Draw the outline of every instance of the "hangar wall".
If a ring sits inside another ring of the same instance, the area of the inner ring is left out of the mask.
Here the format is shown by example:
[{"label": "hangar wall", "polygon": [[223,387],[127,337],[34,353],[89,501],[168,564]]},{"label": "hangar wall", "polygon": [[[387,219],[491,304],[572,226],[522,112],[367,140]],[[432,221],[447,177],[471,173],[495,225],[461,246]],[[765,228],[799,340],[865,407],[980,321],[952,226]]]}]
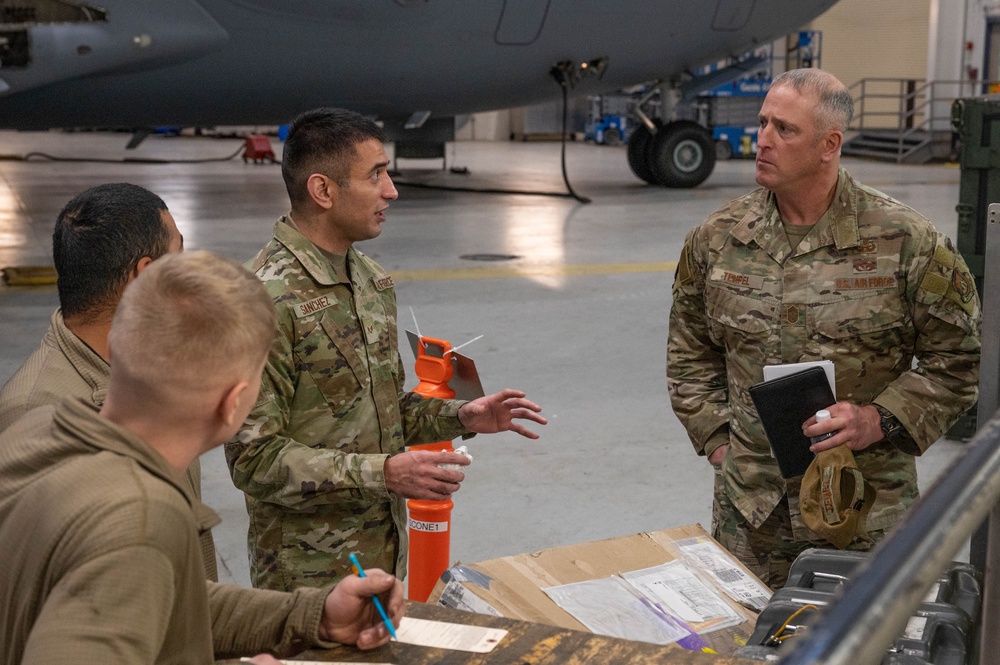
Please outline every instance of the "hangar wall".
[{"label": "hangar wall", "polygon": [[[927,77],[931,2],[935,0],[840,0],[831,9],[811,23],[810,29],[822,31],[822,68],[832,73],[850,87],[864,79],[882,78],[920,80]],[[886,112],[886,116],[865,116],[866,126],[898,126],[899,99],[869,97],[865,103],[865,112]],[[896,94],[902,90],[899,83],[877,83],[866,89]],[[859,87],[852,90],[856,98],[861,94]]]},{"label": "hangar wall", "polygon": [[927,74],[928,37],[931,0],[841,0],[827,12],[811,23],[810,29],[823,31],[822,66],[849,86],[863,78],[879,77],[924,79]]}]

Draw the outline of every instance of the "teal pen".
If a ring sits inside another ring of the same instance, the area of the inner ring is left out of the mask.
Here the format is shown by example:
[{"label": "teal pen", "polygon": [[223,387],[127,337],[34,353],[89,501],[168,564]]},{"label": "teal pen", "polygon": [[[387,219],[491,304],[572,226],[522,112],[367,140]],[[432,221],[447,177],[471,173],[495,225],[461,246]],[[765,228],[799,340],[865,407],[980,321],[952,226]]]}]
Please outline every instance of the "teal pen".
[{"label": "teal pen", "polygon": [[[393,639],[398,639],[394,628],[380,600],[377,596],[372,596],[372,600],[384,623]],[[349,553],[349,559],[352,565],[355,569],[359,577],[363,578],[367,577],[359,561],[354,553]]]}]

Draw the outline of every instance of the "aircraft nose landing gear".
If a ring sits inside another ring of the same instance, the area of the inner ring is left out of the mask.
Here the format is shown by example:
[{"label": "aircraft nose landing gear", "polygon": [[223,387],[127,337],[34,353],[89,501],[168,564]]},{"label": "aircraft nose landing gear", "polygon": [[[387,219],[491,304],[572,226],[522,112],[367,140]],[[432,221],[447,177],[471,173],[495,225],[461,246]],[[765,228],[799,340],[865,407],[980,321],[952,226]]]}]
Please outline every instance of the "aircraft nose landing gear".
[{"label": "aircraft nose landing gear", "polygon": [[676,188],[688,188],[700,185],[711,173],[717,158],[713,139],[708,130],[694,122],[685,120],[670,122],[664,127],[659,120],[653,120],[657,130],[654,135],[644,123],[633,132],[628,145],[628,161],[635,175],[650,184]]}]

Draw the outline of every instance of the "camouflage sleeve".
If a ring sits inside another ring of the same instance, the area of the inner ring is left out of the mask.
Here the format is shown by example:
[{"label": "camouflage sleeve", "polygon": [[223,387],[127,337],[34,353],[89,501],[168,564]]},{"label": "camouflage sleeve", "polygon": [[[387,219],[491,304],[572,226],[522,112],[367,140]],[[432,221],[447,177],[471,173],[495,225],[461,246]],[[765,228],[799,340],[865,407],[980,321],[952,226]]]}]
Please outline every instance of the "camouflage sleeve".
[{"label": "camouflage sleeve", "polygon": [[[402,421],[405,445],[415,445],[445,441],[450,441],[458,437],[469,438],[474,435],[461,424],[458,418],[458,410],[468,401],[464,400],[447,400],[435,398],[426,398],[412,391],[407,392],[399,391],[399,405]],[[397,368],[398,385],[403,385],[406,372],[400,355]]]},{"label": "camouflage sleeve", "polygon": [[332,648],[336,644],[321,640],[318,633],[319,625],[330,588],[300,588],[291,593],[258,589],[246,589],[236,585],[208,583],[208,596],[214,652],[217,659],[241,657],[266,652],[279,657],[293,656],[310,647]]},{"label": "camouflage sleeve", "polygon": [[[389,496],[383,474],[385,454],[345,453],[335,449],[314,447],[284,435],[288,426],[297,379],[293,359],[290,321],[280,319],[288,313],[279,308],[279,329],[265,365],[258,399],[240,431],[226,446],[226,457],[234,485],[255,499],[296,509],[341,502],[348,499],[368,501],[387,501]],[[324,410],[320,417],[329,417]]]},{"label": "camouflage sleeve", "polygon": [[458,420],[458,410],[468,401],[460,400],[448,400],[433,398],[425,398],[413,392],[405,392],[400,394],[399,404],[403,423],[404,438],[406,446],[444,441],[450,441],[459,437],[468,438],[473,435]]},{"label": "camouflage sleeve", "polygon": [[673,410],[686,429],[698,455],[707,455],[728,441],[729,406],[725,358],[725,349],[712,339],[705,306],[704,293],[707,248],[702,247],[699,227],[688,233],[674,278],[667,347],[667,384]]},{"label": "camouflage sleeve", "polygon": [[914,343],[916,362],[913,368],[903,373],[873,400],[893,413],[899,420],[921,453],[945,433],[954,422],[975,403],[978,393],[981,315],[980,305],[974,281],[964,260],[945,235],[937,233],[921,242],[907,271],[905,297],[911,305],[916,338]]}]

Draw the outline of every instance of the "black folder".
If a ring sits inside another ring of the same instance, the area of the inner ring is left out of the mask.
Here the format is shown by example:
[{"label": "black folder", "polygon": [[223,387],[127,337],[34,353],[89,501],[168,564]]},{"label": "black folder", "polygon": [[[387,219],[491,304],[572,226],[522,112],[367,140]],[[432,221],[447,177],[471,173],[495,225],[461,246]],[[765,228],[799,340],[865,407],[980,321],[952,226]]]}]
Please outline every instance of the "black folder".
[{"label": "black folder", "polygon": [[782,476],[787,479],[802,476],[815,456],[809,449],[811,442],[802,432],[802,424],[817,412],[834,404],[835,399],[824,370],[820,367],[813,367],[803,371],[754,385],[749,390],[751,398],[757,411]]}]

